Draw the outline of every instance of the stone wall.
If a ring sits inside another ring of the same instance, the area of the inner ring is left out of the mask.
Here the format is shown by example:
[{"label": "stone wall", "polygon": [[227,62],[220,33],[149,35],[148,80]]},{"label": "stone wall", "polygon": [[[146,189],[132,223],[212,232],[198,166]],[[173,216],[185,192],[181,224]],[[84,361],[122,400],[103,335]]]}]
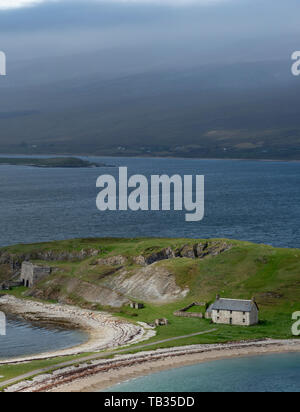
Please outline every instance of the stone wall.
[{"label": "stone wall", "polygon": [[174,312],[174,316],[180,317],[193,318],[198,318],[202,319],[204,316],[202,313],[188,312],[189,309],[195,306],[204,307],[206,306],[206,303],[193,302],[193,303],[184,308]]}]

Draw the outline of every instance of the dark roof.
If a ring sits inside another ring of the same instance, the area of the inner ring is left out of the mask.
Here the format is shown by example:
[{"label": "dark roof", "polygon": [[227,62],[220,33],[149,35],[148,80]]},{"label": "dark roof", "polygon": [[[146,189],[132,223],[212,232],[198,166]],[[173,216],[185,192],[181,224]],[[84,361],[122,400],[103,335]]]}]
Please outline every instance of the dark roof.
[{"label": "dark roof", "polygon": [[248,300],[244,300],[224,299],[218,299],[220,300],[216,300],[210,308],[210,310],[226,310],[230,311],[247,312],[251,312],[254,306],[258,309],[258,308],[255,302]]}]

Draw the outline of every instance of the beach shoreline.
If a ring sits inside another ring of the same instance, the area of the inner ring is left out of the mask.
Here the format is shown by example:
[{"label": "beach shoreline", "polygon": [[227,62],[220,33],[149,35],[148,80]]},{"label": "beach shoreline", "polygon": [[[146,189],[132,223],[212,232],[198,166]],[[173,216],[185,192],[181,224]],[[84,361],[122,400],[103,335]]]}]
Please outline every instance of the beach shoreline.
[{"label": "beach shoreline", "polygon": [[271,354],[300,353],[300,341],[268,341],[264,342],[249,343],[244,347],[237,344],[221,345],[218,349],[214,348],[192,353],[173,355],[169,353],[169,356],[165,357],[167,354],[156,360],[145,361],[131,366],[118,367],[107,372],[101,372],[97,374],[74,380],[72,383],[61,384],[47,391],[52,392],[97,392],[106,391],[120,383],[163,371],[185,367],[214,361],[253,356],[253,357]]},{"label": "beach shoreline", "polygon": [[147,329],[141,325],[136,325],[117,318],[105,312],[97,312],[73,306],[58,304],[49,304],[28,300],[18,299],[9,295],[0,296],[0,309],[5,313],[20,316],[28,321],[41,323],[51,323],[60,326],[65,325],[65,326],[79,329],[87,333],[88,337],[87,341],[82,344],[64,349],[21,357],[6,359],[0,359],[0,365],[5,365],[36,360],[41,360],[101,351],[107,349],[119,347],[141,342],[155,335],[155,331],[151,329]]},{"label": "beach shoreline", "polygon": [[127,355],[119,355],[111,359],[100,359],[58,369],[49,373],[40,375],[30,381],[23,381],[6,388],[6,392],[104,392],[119,384],[130,380],[166,370],[214,361],[243,357],[300,352],[300,340],[277,340],[268,339],[260,341],[239,342],[223,344],[196,345],[181,347],[176,347]]}]

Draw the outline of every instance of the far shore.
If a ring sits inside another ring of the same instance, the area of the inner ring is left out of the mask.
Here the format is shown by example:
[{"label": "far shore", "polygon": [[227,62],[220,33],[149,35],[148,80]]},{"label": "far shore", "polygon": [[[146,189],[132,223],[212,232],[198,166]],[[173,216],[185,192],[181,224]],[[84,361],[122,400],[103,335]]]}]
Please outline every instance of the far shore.
[{"label": "far shore", "polygon": [[109,159],[113,158],[132,159],[167,159],[190,160],[198,160],[231,161],[249,161],[253,162],[257,161],[262,162],[271,162],[294,163],[299,163],[300,159],[283,159],[261,158],[233,158],[203,157],[195,157],[173,156],[161,156],[153,154],[145,155],[134,155],[116,154],[108,155],[81,153],[77,154],[67,153],[50,154],[46,153],[45,154],[39,153],[32,154],[16,153],[13,154],[9,153],[0,153],[0,156],[14,156],[39,157],[51,156],[64,157],[69,156],[89,158],[105,158]]}]

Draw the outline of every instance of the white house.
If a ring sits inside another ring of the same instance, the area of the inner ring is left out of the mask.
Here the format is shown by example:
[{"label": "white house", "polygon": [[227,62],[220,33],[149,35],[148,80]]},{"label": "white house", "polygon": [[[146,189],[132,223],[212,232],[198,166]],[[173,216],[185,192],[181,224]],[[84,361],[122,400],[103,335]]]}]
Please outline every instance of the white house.
[{"label": "white house", "polygon": [[206,315],[207,318],[211,318],[214,323],[219,324],[224,324],[242,326],[249,326],[258,324],[259,320],[259,309],[254,299],[250,300],[222,299],[218,295],[216,300],[208,309]]}]

